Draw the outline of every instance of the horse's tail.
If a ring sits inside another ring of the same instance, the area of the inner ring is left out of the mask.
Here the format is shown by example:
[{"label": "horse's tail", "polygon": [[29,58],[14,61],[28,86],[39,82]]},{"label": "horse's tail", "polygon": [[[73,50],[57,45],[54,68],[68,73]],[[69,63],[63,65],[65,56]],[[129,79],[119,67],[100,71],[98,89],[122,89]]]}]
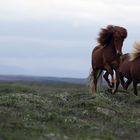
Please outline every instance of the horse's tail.
[{"label": "horse's tail", "polygon": [[92,93],[93,93],[94,89],[94,82],[93,69],[91,67],[90,70],[88,78],[88,84],[89,92]]},{"label": "horse's tail", "polygon": [[[88,78],[88,82],[89,92],[92,93],[94,92],[94,82],[93,69],[91,67],[90,72]],[[102,71],[101,69],[98,73],[97,78],[97,82],[100,77],[101,77],[100,84],[101,86],[102,80]]]},{"label": "horse's tail", "polygon": [[136,58],[140,56],[140,42],[135,42],[133,46],[133,50],[131,54],[130,52],[130,59],[128,60],[132,61],[136,59]]}]

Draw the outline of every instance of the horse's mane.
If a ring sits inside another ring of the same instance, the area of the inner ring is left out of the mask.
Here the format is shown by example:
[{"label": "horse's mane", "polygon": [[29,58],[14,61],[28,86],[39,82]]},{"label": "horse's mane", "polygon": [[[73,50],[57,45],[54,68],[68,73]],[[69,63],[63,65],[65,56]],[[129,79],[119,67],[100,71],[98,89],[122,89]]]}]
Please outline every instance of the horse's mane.
[{"label": "horse's mane", "polygon": [[136,58],[140,56],[140,42],[135,42],[133,46],[133,50],[131,54],[130,52],[130,59],[128,60],[132,61],[136,59]]},{"label": "horse's mane", "polygon": [[124,28],[119,26],[109,25],[105,28],[102,28],[99,34],[99,37],[97,38],[97,42],[102,46],[109,44],[112,40],[112,37],[116,35],[122,38],[126,38],[127,36],[127,30]]}]

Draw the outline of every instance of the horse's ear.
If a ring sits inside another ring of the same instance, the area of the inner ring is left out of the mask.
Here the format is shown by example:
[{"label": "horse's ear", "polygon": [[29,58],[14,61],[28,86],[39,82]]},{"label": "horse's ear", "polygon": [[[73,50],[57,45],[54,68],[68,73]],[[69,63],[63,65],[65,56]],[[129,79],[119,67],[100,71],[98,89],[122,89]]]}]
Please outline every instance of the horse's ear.
[{"label": "horse's ear", "polygon": [[112,25],[108,25],[106,28],[109,30],[114,30],[114,26]]}]

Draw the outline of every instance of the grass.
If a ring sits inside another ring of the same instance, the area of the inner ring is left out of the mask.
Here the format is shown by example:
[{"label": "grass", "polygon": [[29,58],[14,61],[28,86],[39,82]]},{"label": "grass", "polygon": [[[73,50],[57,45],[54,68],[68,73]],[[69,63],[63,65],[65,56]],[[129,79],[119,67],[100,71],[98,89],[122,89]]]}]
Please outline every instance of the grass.
[{"label": "grass", "polygon": [[132,140],[136,140],[140,139],[140,98],[133,95],[131,89],[127,92],[122,90],[118,93],[114,95],[109,94],[103,89],[99,92],[95,94],[90,94],[86,86],[67,84],[55,84],[33,83],[19,82],[21,83],[9,82],[1,82],[0,85],[0,140]]}]

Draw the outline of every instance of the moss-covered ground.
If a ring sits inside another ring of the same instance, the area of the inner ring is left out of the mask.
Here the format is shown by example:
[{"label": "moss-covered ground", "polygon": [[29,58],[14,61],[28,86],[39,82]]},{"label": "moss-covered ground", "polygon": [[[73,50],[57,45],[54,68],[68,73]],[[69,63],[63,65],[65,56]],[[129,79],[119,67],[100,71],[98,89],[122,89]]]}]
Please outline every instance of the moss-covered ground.
[{"label": "moss-covered ground", "polygon": [[113,96],[104,89],[101,90],[97,93],[92,94],[88,92],[88,87],[80,85],[64,84],[47,84],[43,83],[9,82],[1,82],[0,85],[0,140],[140,140],[140,96],[134,96],[131,89],[127,92],[122,90]]}]

